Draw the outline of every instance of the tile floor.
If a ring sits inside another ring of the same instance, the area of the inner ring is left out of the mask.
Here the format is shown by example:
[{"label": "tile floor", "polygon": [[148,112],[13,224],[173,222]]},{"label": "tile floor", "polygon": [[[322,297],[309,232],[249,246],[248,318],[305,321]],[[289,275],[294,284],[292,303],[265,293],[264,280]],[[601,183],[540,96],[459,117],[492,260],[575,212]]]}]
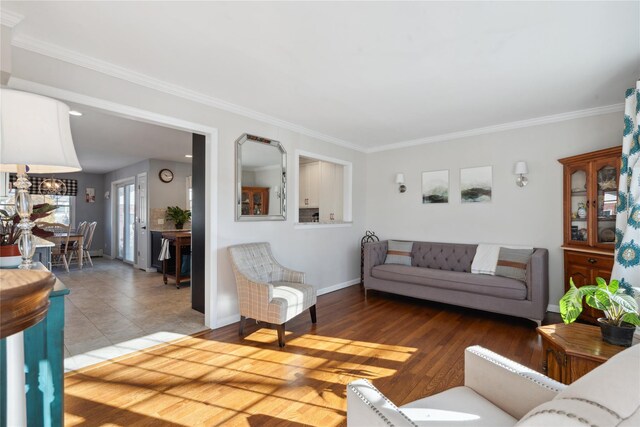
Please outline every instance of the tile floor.
[{"label": "tile floor", "polygon": [[167,286],[163,283],[161,274],[144,272],[122,262],[103,258],[94,258],[94,267],[86,266],[81,270],[73,266],[68,274],[61,268],[54,268],[54,273],[71,291],[65,302],[65,358],[82,354],[98,349],[160,332],[164,332],[188,335],[205,329],[203,314],[191,309],[190,288],[185,286],[178,290],[170,281]]}]

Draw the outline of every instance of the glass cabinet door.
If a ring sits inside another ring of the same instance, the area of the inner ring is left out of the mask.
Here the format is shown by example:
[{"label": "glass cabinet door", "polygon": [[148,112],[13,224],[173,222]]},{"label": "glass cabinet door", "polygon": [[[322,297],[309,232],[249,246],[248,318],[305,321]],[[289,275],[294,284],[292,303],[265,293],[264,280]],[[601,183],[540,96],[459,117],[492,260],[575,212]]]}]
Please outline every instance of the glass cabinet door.
[{"label": "glass cabinet door", "polygon": [[242,215],[250,215],[250,208],[251,210],[250,203],[250,196],[249,192],[245,191],[242,191],[241,196],[241,209]]},{"label": "glass cabinet door", "polygon": [[253,210],[252,215],[264,215],[263,208],[263,193],[259,191],[257,191],[253,193]]},{"label": "glass cabinet door", "polygon": [[570,169],[570,199],[571,207],[570,212],[566,213],[570,215],[570,233],[569,240],[573,243],[583,243],[587,245],[589,233],[589,219],[587,179],[588,174],[586,168],[578,167]]},{"label": "glass cabinet door", "polygon": [[591,202],[595,204],[595,211],[596,217],[595,228],[597,231],[595,238],[596,246],[612,248],[615,242],[615,229],[617,198],[619,171],[617,162],[609,160],[594,162],[595,182],[594,188],[596,189],[595,199]]}]

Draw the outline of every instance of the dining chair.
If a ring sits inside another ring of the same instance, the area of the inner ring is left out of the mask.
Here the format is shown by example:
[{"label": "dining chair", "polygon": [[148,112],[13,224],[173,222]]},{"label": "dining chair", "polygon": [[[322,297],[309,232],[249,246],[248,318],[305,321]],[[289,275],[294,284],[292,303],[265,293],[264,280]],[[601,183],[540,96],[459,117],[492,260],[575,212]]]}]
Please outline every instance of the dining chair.
[{"label": "dining chair", "polygon": [[[68,262],[71,264],[74,256],[79,257],[79,241],[73,241],[69,250],[69,258]],[[74,234],[83,235],[83,240],[86,239],[86,236],[88,224],[86,221],[83,221],[78,224]]]},{"label": "dining chair", "polygon": [[93,267],[92,259],[90,255],[90,251],[95,230],[97,226],[97,222],[95,221],[87,224],[86,231],[84,235],[83,244],[83,258]]},{"label": "dining chair", "polygon": [[52,259],[52,266],[63,265],[66,271],[69,272],[69,261],[67,257],[69,253],[70,249],[69,241],[71,226],[69,225],[57,223],[38,223],[39,227],[57,234],[55,237],[48,238],[56,244],[52,249],[51,253]]}]

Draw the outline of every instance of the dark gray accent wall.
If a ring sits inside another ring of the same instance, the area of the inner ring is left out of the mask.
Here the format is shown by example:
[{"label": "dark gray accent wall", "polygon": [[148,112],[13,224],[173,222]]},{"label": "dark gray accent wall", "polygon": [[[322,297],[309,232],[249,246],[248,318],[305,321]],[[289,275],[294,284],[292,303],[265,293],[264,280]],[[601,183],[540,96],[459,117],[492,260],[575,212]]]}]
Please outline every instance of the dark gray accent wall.
[{"label": "dark gray accent wall", "polygon": [[206,201],[206,182],[205,175],[206,155],[205,136],[197,134],[193,134],[192,155],[193,153],[192,166],[192,268],[191,276],[192,308],[200,312],[204,313],[205,307],[205,253],[206,247],[205,243]]}]

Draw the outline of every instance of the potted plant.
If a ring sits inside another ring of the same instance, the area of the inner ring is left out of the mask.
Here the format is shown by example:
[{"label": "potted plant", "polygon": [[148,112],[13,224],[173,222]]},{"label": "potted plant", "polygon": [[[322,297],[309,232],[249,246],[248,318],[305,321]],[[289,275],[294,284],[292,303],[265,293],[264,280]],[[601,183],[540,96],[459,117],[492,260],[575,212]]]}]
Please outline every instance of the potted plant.
[{"label": "potted plant", "polygon": [[[21,262],[21,254],[18,246],[18,242],[21,231],[18,227],[21,218],[16,214],[9,214],[6,210],[0,209],[0,267],[7,268],[18,266]],[[34,205],[32,213],[30,217],[32,221],[48,216],[50,213],[58,207],[45,203]],[[32,233],[42,237],[47,235],[47,231],[40,229],[36,226],[32,229]]]},{"label": "potted plant", "polygon": [[191,217],[191,210],[184,210],[177,206],[172,206],[174,207],[168,206],[166,214],[166,219],[175,222],[175,228],[179,230],[183,228],[184,224],[189,221],[190,221]]},{"label": "potted plant", "polygon": [[611,280],[609,284],[601,277],[596,277],[597,284],[577,287],[570,278],[570,288],[560,300],[560,310],[562,318],[565,323],[570,323],[576,320],[583,310],[583,298],[588,305],[605,313],[605,318],[598,318],[603,339],[607,343],[629,347],[632,343],[635,327],[640,325],[640,317],[638,311],[638,304],[634,297],[635,289],[628,285],[621,285],[618,280]]}]

